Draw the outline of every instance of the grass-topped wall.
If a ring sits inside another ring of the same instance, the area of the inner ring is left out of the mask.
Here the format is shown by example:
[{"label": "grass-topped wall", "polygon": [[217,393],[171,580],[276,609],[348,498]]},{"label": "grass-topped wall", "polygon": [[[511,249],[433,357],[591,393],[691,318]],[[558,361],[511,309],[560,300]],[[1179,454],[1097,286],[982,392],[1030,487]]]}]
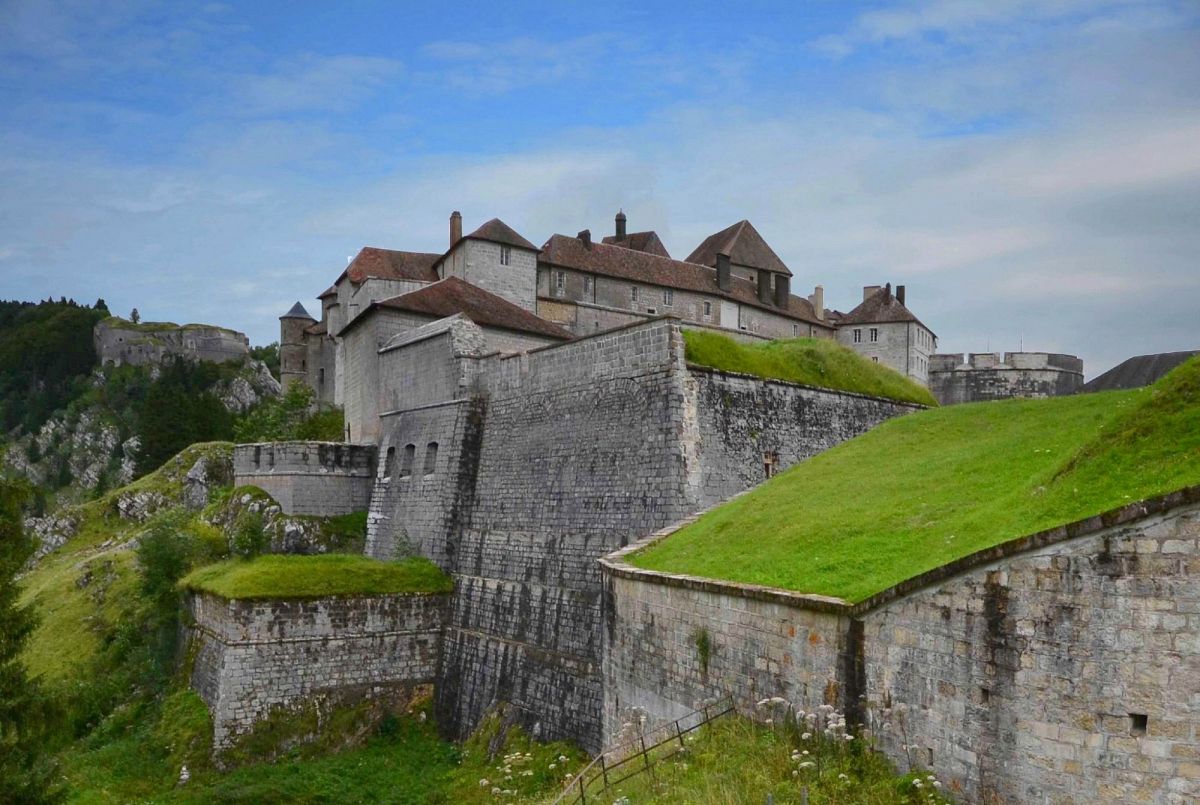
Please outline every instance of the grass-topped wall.
[{"label": "grass-topped wall", "polygon": [[227,599],[248,600],[313,598],[414,593],[432,594],[451,592],[452,580],[433,563],[423,557],[388,562],[375,560],[362,556],[338,554],[299,556],[271,554],[248,560],[229,560],[196,569],[182,579],[180,585],[183,589],[210,593]]},{"label": "grass-topped wall", "polygon": [[873,362],[828,339],[804,338],[745,344],[718,333],[684,329],[685,357],[689,363],[725,371],[837,390],[847,391],[932,406],[938,405],[929,390],[889,368]]}]

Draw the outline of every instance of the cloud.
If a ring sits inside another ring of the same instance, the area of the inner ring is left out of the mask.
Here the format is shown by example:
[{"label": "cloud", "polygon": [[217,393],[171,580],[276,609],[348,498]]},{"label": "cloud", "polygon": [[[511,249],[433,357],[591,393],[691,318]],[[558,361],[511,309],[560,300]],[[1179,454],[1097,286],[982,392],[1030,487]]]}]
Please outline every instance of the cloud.
[{"label": "cloud", "polygon": [[323,56],[308,54],[278,63],[266,72],[236,76],[232,81],[232,99],[228,110],[231,114],[267,117],[302,111],[345,111],[353,108],[368,98],[380,88],[402,76],[403,64],[392,58],[351,55]]},{"label": "cloud", "polygon": [[423,75],[426,81],[446,84],[472,95],[507,93],[519,88],[561,82],[588,75],[601,67],[605,59],[620,53],[628,53],[634,46],[630,38],[606,33],[597,33],[555,41],[526,36],[483,42],[464,40],[442,40],[429,43],[421,49],[422,55],[437,66]]}]

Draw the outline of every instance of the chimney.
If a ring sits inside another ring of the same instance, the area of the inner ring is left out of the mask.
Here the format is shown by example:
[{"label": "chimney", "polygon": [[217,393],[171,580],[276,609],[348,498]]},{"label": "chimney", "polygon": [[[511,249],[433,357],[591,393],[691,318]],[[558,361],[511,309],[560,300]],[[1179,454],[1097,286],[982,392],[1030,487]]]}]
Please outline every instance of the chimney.
[{"label": "chimney", "polygon": [[872,285],[873,286],[864,286],[863,291],[863,301],[865,301],[882,289],[881,287]]},{"label": "chimney", "polygon": [[620,209],[615,218],[615,237],[618,242],[626,239],[626,225],[627,219],[625,214]]},{"label": "chimney", "polygon": [[718,254],[717,259],[717,283],[720,290],[727,292],[731,291],[731,268],[729,255],[724,254]]},{"label": "chimney", "polygon": [[890,301],[892,294],[892,287],[890,282],[885,284],[884,297],[885,301]]},{"label": "chimney", "polygon": [[581,231],[577,234],[577,238],[581,241],[585,248],[590,250],[592,244],[590,230],[586,229]]},{"label": "chimney", "polygon": [[896,299],[901,305],[905,304],[905,285],[896,285]]},{"label": "chimney", "polygon": [[808,298],[813,307],[817,319],[821,321],[825,320],[825,314],[823,296],[823,286],[816,284],[813,294]]},{"label": "chimney", "polygon": [[774,286],[775,304],[779,309],[787,310],[789,306],[790,288],[790,278],[785,275],[775,274]]},{"label": "chimney", "polygon": [[769,304],[771,301],[771,273],[760,269],[757,273],[757,288],[759,301],[764,304]]},{"label": "chimney", "polygon": [[450,246],[453,247],[462,237],[462,217],[460,212],[456,210],[451,213],[450,220]]}]

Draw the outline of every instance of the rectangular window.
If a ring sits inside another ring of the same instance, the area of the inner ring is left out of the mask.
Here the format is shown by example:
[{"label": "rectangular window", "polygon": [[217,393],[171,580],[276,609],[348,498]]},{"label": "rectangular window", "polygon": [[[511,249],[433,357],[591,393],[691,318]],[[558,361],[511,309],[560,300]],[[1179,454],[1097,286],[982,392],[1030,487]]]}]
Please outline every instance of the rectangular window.
[{"label": "rectangular window", "polygon": [[861,329],[853,329],[853,343],[861,343]]},{"label": "rectangular window", "polygon": [[555,271],[555,287],[556,295],[562,296],[565,288],[565,272],[561,271]]},{"label": "rectangular window", "polygon": [[412,474],[415,452],[415,445],[410,443],[404,447],[403,459],[400,471],[400,478],[409,478]]},{"label": "rectangular window", "polygon": [[638,290],[637,286],[631,286],[631,299],[634,303],[638,301]]},{"label": "rectangular window", "polygon": [[592,292],[593,282],[592,277],[586,276],[584,279],[584,290],[585,296],[591,297],[590,296]]},{"label": "rectangular window", "polygon": [[435,474],[436,470],[437,457],[438,453],[438,442],[428,442],[426,450],[424,464],[424,475],[427,477]]},{"label": "rectangular window", "polygon": [[878,341],[878,328],[870,328],[869,334],[870,338],[870,342],[874,343]]},{"label": "rectangular window", "polygon": [[663,302],[664,306],[671,306],[673,303],[673,289],[668,288],[663,290]]},{"label": "rectangular window", "polygon": [[506,245],[500,245],[500,265],[511,265],[511,247]]},{"label": "rectangular window", "polygon": [[799,326],[798,324],[794,324],[792,325],[793,333],[793,337],[798,337],[799,335]]},{"label": "rectangular window", "polygon": [[878,363],[878,358],[877,356],[873,356],[872,359],[873,362]]},{"label": "rectangular window", "polygon": [[703,308],[704,313],[703,314],[706,318],[711,316],[712,311],[711,302],[705,300]]},{"label": "rectangular window", "polygon": [[651,307],[647,307],[646,310],[647,314],[654,315],[657,313],[656,308]]}]

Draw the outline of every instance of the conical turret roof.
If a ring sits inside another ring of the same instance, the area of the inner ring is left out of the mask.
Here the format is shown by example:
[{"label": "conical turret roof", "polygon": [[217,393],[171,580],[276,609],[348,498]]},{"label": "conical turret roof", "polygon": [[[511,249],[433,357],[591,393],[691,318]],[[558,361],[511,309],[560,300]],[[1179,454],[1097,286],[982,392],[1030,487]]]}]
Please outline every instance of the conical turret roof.
[{"label": "conical turret roof", "polygon": [[306,319],[312,321],[316,320],[309,314],[300,301],[297,301],[287,313],[279,318],[281,319],[290,318],[297,318]]}]

